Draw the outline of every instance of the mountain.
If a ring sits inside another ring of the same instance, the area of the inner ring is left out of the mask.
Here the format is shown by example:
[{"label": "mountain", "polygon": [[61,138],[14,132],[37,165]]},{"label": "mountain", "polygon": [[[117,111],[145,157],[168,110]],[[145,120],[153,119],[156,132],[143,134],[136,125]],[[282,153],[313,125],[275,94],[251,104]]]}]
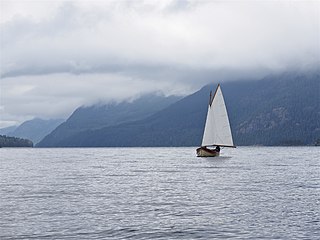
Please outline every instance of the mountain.
[{"label": "mountain", "polygon": [[100,129],[104,127],[116,125],[129,121],[136,121],[147,117],[161,110],[182,98],[181,97],[173,96],[166,97],[159,94],[155,93],[145,95],[133,101],[129,102],[126,101],[118,103],[102,104],[98,104],[91,106],[84,106],[76,109],[68,119],[47,136],[39,144],[39,146],[58,146],[67,139],[71,139],[76,135],[89,130]]},{"label": "mountain", "polygon": [[25,138],[29,139],[35,144],[39,142],[42,138],[48,134],[64,121],[63,119],[55,119],[45,120],[37,118],[30,120],[24,122],[13,130],[14,131],[8,132],[7,131],[6,135],[14,137]]},{"label": "mountain", "polygon": [[0,131],[0,135],[7,135],[7,134],[12,132],[19,126],[8,126],[10,127],[1,128]]},{"label": "mountain", "polygon": [[31,140],[25,139],[0,135],[0,148],[3,147],[33,147],[33,144]]},{"label": "mountain", "polygon": [[[222,88],[229,114],[235,145],[295,145],[314,144],[320,135],[320,84],[320,72],[312,73],[286,73],[278,75],[271,75],[260,80],[252,81],[238,81],[222,83]],[[50,145],[43,141],[38,146],[84,146],[88,147],[99,146],[199,146],[201,142],[210,90],[214,90],[217,84],[205,86],[195,93],[186,97],[162,110],[146,118],[135,121],[125,121],[121,123],[104,127],[99,129],[90,129],[65,138]]]},{"label": "mountain", "polygon": [[235,140],[242,145],[298,145],[313,144],[320,135],[320,71],[311,73],[286,73],[279,75],[268,76],[260,81],[248,82],[241,86],[240,82],[233,84],[228,89],[225,98],[230,99],[229,104],[229,111],[235,135]]}]

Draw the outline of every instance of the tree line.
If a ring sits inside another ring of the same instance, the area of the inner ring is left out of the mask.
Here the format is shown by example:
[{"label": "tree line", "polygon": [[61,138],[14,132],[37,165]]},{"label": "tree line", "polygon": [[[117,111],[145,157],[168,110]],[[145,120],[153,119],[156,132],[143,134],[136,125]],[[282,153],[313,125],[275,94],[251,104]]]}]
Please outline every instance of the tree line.
[{"label": "tree line", "polygon": [[0,135],[0,147],[33,147],[33,142],[31,140],[25,139],[14,137],[12,137],[4,135]]}]

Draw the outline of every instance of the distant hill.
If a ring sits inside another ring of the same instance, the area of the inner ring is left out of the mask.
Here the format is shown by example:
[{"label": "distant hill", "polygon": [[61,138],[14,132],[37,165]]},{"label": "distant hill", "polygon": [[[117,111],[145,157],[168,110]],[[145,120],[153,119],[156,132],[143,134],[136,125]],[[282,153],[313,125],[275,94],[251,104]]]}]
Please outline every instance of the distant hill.
[{"label": "distant hill", "polygon": [[9,136],[23,138],[30,139],[35,144],[39,142],[42,138],[48,134],[64,121],[63,119],[55,119],[45,120],[37,118],[31,120],[29,120],[22,123],[22,124],[17,127],[13,127],[13,131],[8,131],[7,127],[6,129],[6,133],[1,133]]},{"label": "distant hill", "polygon": [[[233,131],[235,145],[298,145],[313,144],[320,135],[320,84],[320,76],[319,71],[307,74],[297,73],[286,73],[279,75],[272,75],[260,80],[227,82],[222,84],[222,88],[228,109],[231,126]],[[186,97],[162,110],[146,118],[135,121],[126,121],[97,129],[90,129],[65,138],[60,141],[53,142],[41,141],[39,146],[125,146],[196,146],[200,145],[204,126],[210,89],[214,90],[217,84],[205,86],[195,93]]]},{"label": "distant hill", "polygon": [[0,131],[0,135],[7,135],[7,134],[12,132],[19,126],[8,126],[10,127],[1,128]]},{"label": "distant hill", "polygon": [[98,104],[91,106],[86,106],[80,107],[74,111],[72,115],[63,123],[47,136],[39,144],[39,146],[58,146],[67,139],[71,139],[76,135],[85,131],[100,129],[104,127],[117,125],[129,121],[136,121],[147,117],[161,110],[182,98],[181,97],[173,96],[166,97],[159,94],[155,93],[145,95],[133,101],[129,102],[126,101],[118,103],[102,104]]},{"label": "distant hill", "polygon": [[18,138],[14,137],[4,136],[6,135],[0,135],[0,147],[33,147],[33,142],[27,139]]}]

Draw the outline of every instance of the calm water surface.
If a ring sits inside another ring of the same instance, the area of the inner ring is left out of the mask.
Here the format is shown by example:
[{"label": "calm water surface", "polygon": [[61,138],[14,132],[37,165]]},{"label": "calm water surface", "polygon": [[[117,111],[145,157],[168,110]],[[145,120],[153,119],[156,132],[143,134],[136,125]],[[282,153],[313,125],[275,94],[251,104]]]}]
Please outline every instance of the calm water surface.
[{"label": "calm water surface", "polygon": [[0,239],[183,239],[320,239],[320,147],[301,147],[297,148],[283,147],[240,147],[236,149],[223,149],[221,158],[195,158],[195,148],[80,148],[48,149],[0,149]]}]

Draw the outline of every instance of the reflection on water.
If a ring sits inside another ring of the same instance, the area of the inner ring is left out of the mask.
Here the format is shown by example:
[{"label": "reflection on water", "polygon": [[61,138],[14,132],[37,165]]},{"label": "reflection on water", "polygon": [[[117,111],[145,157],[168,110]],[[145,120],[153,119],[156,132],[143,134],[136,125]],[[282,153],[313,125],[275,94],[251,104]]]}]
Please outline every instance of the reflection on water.
[{"label": "reflection on water", "polygon": [[0,239],[193,239],[197,238],[210,239],[216,238],[263,239],[317,239],[320,234],[320,217],[319,213],[320,193],[320,175],[319,148],[313,147],[290,148],[284,147],[240,147],[236,149],[224,149],[220,158],[199,158],[195,156],[195,148],[147,148],[27,149],[0,149]]}]

